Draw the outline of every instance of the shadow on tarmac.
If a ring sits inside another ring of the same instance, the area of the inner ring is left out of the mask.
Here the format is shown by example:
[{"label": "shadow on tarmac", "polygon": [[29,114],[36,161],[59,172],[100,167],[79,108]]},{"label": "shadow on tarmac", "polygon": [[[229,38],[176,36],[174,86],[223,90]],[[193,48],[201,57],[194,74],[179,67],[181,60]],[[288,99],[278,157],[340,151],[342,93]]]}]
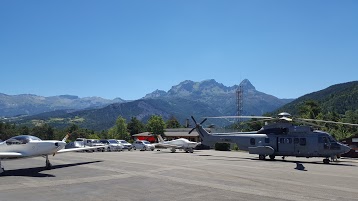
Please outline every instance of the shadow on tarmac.
[{"label": "shadow on tarmac", "polygon": [[[37,177],[55,177],[55,175],[43,173],[40,172],[48,170],[45,168],[47,167],[36,167],[34,168],[28,168],[12,170],[4,170],[6,171],[1,174],[0,173],[0,177],[11,176],[18,176]],[[67,164],[57,165],[53,165],[51,169],[50,170],[63,168],[75,166],[90,164],[94,163],[103,162],[101,161],[92,161],[90,162],[86,162]]]},{"label": "shadow on tarmac", "polygon": [[198,154],[198,152],[199,152],[201,151],[194,150],[194,152],[193,153],[189,153],[183,150],[176,150],[175,152],[171,152],[170,149],[159,149],[161,150],[155,149],[155,153],[158,154],[170,154],[168,153],[173,154],[182,154],[180,153],[185,154]]},{"label": "shadow on tarmac", "polygon": [[[327,165],[346,166],[352,167],[357,165],[349,164],[344,164],[345,161],[342,161],[332,162],[328,164],[323,164],[323,162],[313,161],[309,161],[291,160],[281,160],[273,159],[275,160],[266,159],[263,161],[270,162],[278,162],[295,163],[308,164]],[[207,160],[217,160],[234,161],[251,160],[256,161],[254,160],[261,161],[260,159],[256,158],[238,157],[219,156],[207,155],[196,155],[198,156],[213,157],[215,157]]]}]

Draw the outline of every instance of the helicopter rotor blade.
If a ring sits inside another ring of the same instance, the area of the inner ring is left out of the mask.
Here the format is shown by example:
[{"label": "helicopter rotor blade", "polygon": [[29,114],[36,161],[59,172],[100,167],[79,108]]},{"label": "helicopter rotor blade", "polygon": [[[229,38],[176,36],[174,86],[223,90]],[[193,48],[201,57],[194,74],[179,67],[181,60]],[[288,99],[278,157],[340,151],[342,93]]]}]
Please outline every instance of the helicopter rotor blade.
[{"label": "helicopter rotor blade", "polygon": [[312,126],[322,128],[325,127],[314,123],[312,123],[310,122],[297,119],[294,119],[294,121],[298,122]]},{"label": "helicopter rotor blade", "polygon": [[207,119],[206,117],[204,120],[203,120],[198,124],[194,117],[192,115],[191,117],[195,124],[195,127],[190,130],[188,134],[190,134],[200,125],[204,123]]},{"label": "helicopter rotor blade", "polygon": [[216,117],[204,117],[207,118],[216,119],[225,118],[223,119],[232,118],[237,118],[252,119],[273,119],[272,117],[262,116],[220,116]]},{"label": "helicopter rotor blade", "polygon": [[197,123],[193,116],[191,116],[191,117],[195,124],[197,124]]},{"label": "helicopter rotor blade", "polygon": [[206,117],[205,119],[200,122],[199,125],[203,124],[207,119]]},{"label": "helicopter rotor blade", "polygon": [[191,129],[188,134],[190,134],[197,128],[195,127]]},{"label": "helicopter rotor blade", "polygon": [[342,124],[343,125],[358,126],[358,124],[346,123],[342,122],[330,121],[323,120],[311,119],[297,118],[298,119],[304,121],[312,121],[326,123]]}]

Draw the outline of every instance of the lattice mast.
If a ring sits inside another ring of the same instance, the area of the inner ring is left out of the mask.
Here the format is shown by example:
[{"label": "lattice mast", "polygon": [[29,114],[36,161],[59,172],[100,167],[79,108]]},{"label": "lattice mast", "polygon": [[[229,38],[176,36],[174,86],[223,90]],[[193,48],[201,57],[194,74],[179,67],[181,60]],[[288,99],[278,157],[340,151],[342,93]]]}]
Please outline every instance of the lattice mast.
[{"label": "lattice mast", "polygon": [[[237,112],[236,115],[238,116],[242,116],[243,110],[243,88],[241,84],[240,84],[236,91]],[[241,120],[242,122],[241,118],[237,118],[238,127],[239,125],[240,127]]]}]

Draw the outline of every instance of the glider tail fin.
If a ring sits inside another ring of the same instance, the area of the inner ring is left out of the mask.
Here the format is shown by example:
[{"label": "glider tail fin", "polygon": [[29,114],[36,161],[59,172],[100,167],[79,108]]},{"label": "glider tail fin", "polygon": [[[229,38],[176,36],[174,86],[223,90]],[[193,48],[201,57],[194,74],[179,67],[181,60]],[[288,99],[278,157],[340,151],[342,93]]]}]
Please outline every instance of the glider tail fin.
[{"label": "glider tail fin", "polygon": [[62,140],[63,142],[67,142],[66,141],[70,135],[70,133],[68,133]]},{"label": "glider tail fin", "polygon": [[164,142],[164,141],[161,135],[158,135],[157,138],[158,138],[158,142]]}]

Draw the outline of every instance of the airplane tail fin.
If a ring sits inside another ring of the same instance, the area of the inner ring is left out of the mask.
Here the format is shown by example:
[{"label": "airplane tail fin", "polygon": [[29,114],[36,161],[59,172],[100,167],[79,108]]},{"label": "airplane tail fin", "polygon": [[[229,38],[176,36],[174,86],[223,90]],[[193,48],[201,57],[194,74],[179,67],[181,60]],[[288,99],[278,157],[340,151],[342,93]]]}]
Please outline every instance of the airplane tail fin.
[{"label": "airplane tail fin", "polygon": [[158,138],[158,142],[164,142],[164,141],[161,135],[158,135],[157,138]]},{"label": "airplane tail fin", "polygon": [[62,140],[63,142],[67,142],[66,141],[70,135],[70,133],[68,133]]}]

